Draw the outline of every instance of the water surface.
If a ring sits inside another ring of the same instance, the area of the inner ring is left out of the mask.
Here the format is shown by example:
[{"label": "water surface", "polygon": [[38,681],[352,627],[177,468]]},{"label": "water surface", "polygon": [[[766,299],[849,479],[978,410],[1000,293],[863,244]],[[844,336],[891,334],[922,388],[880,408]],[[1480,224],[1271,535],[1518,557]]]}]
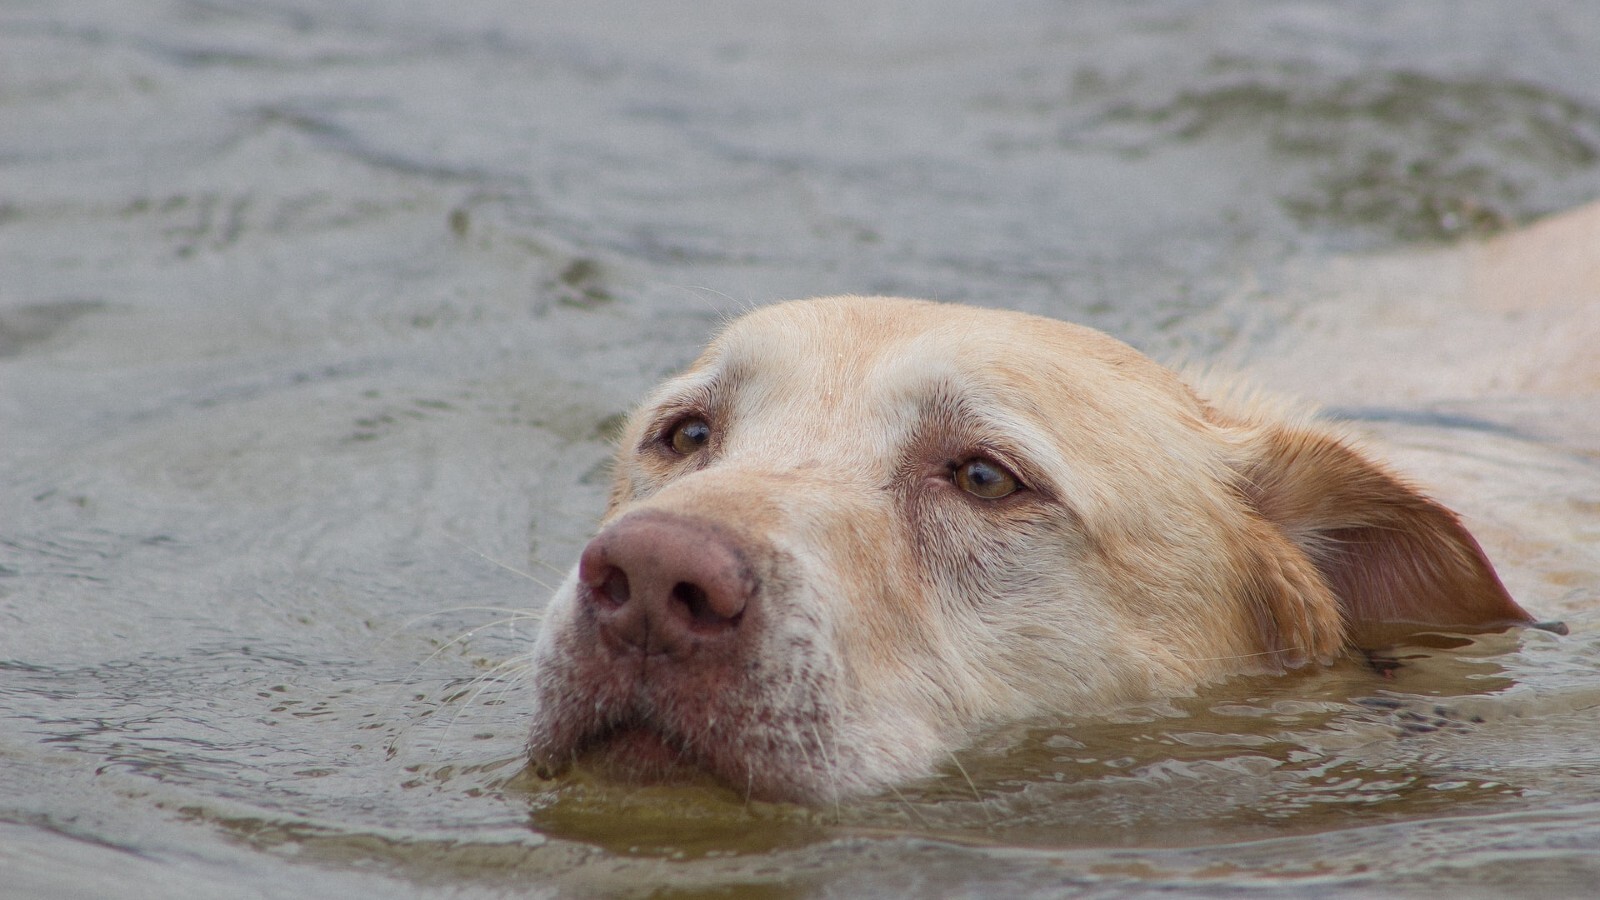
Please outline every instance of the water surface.
[{"label": "water surface", "polygon": [[[1144,892],[1583,896],[1600,875],[1600,646],[1593,612],[1600,572],[1600,385],[1557,397],[1473,385],[1427,396],[1338,389],[1390,378],[1376,347],[1412,339],[1377,288],[1344,272],[1412,266],[1600,196],[1600,23],[1587,1],[1402,4],[969,2],[756,4],[295,2],[20,2],[0,9],[0,869],[15,896],[459,896],[624,894],[1117,896]],[[580,779],[551,788],[519,772],[525,701],[515,677],[549,586],[581,547],[603,499],[607,440],[633,397],[689,359],[725,314],[769,300],[840,291],[900,293],[1039,311],[1103,327],[1155,354],[1272,364],[1342,320],[1371,328],[1337,366],[1279,372],[1457,491],[1520,599],[1573,629],[1418,643],[1389,681],[1356,663],[1283,679],[1250,679],[1104,719],[1030,721],[991,735],[928,781],[850,807],[799,811],[705,789],[620,790]]]}]

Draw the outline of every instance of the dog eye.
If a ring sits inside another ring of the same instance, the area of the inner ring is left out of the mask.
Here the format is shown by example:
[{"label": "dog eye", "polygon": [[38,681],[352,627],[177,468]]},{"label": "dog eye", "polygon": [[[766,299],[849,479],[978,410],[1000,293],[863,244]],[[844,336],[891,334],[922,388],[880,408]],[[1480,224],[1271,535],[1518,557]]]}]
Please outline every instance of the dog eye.
[{"label": "dog eye", "polygon": [[690,417],[682,420],[673,426],[667,437],[667,442],[676,453],[685,456],[691,455],[703,448],[708,442],[711,436],[711,428],[705,420],[695,417]]},{"label": "dog eye", "polygon": [[954,468],[953,477],[957,486],[971,495],[988,500],[1000,499],[1013,493],[1021,487],[1017,478],[1005,468],[990,460],[977,456],[959,464]]}]

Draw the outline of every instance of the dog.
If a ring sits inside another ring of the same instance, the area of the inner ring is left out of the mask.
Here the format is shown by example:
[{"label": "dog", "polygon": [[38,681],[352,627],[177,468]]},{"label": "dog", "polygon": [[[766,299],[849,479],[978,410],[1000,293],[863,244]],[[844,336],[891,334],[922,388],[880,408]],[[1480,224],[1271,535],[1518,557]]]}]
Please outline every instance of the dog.
[{"label": "dog", "polygon": [[1092,329],[1021,313],[895,298],[844,296],[775,304],[735,319],[685,372],[661,385],[632,415],[619,442],[609,502],[599,529],[549,603],[533,653],[534,705],[528,753],[534,772],[553,779],[574,763],[632,783],[705,775],[751,798],[821,805],[870,794],[924,775],[990,725],[1047,713],[1091,713],[1157,697],[1184,695],[1227,676],[1323,666],[1356,649],[1381,646],[1401,629],[1484,631],[1531,623],[1459,518],[1313,417],[1233,389],[1202,390],[1123,343]]}]

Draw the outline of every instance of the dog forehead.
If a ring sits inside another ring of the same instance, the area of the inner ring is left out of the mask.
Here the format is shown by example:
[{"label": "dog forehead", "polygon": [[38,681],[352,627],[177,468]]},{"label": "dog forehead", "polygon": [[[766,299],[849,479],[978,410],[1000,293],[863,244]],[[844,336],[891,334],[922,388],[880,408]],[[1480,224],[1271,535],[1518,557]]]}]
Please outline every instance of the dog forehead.
[{"label": "dog forehead", "polygon": [[733,322],[711,345],[694,369],[727,381],[783,391],[812,389],[828,396],[869,400],[875,396],[895,402],[947,399],[953,394],[990,405],[1054,418],[1062,405],[1086,399],[1107,410],[1148,401],[1151,395],[1187,395],[1186,389],[1166,370],[1127,345],[1093,329],[1018,312],[896,298],[843,296],[784,303],[758,309]]}]

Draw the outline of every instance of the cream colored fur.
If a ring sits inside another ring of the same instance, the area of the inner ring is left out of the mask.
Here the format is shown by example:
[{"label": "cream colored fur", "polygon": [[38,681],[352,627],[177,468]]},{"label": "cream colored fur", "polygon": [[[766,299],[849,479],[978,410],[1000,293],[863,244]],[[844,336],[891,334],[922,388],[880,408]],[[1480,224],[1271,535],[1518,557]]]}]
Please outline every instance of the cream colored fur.
[{"label": "cream colored fur", "polygon": [[[550,602],[537,648],[531,758],[547,774],[588,759],[622,777],[667,778],[673,769],[703,771],[748,795],[820,803],[875,790],[924,774],[988,725],[1041,713],[1094,711],[1153,697],[1180,694],[1229,675],[1327,664],[1370,631],[1395,625],[1485,628],[1526,621],[1456,517],[1353,449],[1337,432],[1267,404],[1200,394],[1173,373],[1099,331],[1018,313],[890,298],[835,297],[763,307],[732,323],[685,373],[660,386],[633,415],[618,449],[614,488],[597,542],[625,522],[683,521],[712,535],[750,568],[737,635],[672,654],[608,642],[600,575],[571,575]],[[995,500],[964,492],[951,472],[976,457],[1014,474],[1021,488]],[[687,420],[704,420],[711,437],[691,454],[673,450],[671,429]]]}]

